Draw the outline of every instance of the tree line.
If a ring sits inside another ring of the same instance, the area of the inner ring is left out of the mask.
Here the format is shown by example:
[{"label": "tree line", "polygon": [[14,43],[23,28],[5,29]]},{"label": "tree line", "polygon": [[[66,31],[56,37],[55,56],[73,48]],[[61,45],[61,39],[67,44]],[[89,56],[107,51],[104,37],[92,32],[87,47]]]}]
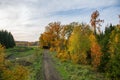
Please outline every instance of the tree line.
[{"label": "tree line", "polygon": [[69,24],[63,25],[62,26],[60,22],[53,22],[48,24],[48,26],[46,26],[45,32],[41,34],[39,39],[40,43],[40,47],[42,47],[46,46],[50,48],[50,51],[55,51],[57,52],[56,57],[60,59],[62,61],[70,61],[74,63],[79,64],[91,65],[96,71],[103,72],[107,75],[106,76],[112,80],[116,80],[120,79],[120,68],[120,61],[119,63],[120,57],[120,25],[113,25],[111,24],[105,28],[105,30],[103,33],[100,29],[101,25],[102,24],[100,23],[105,21],[103,20],[98,19],[99,15],[99,13],[100,12],[96,11],[91,14],[91,21],[90,19],[91,25],[75,22]]},{"label": "tree line", "polygon": [[9,32],[5,30],[0,30],[0,44],[6,48],[13,48],[15,46],[15,42],[12,34]]}]

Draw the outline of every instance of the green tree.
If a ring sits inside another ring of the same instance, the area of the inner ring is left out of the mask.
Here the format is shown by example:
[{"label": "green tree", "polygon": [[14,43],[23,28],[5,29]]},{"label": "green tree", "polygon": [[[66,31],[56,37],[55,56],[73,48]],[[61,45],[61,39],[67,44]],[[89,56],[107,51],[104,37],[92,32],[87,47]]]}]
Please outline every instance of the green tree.
[{"label": "green tree", "polygon": [[102,54],[101,59],[100,66],[99,67],[99,71],[104,72],[105,72],[106,68],[106,64],[109,62],[110,56],[110,52],[107,50],[109,50],[109,46],[110,36],[113,30],[114,30],[114,26],[112,26],[112,23],[110,26],[105,28],[105,32],[103,34],[97,35],[96,36],[97,39],[101,47]]},{"label": "green tree", "polygon": [[11,48],[15,46],[15,42],[13,37],[11,33],[5,30],[6,31],[2,30],[0,32],[0,43],[7,48]]},{"label": "green tree", "polygon": [[108,75],[111,79],[118,80],[120,79],[120,73],[119,75],[120,71],[120,61],[119,63],[120,59],[120,26],[118,26],[120,25],[116,26],[114,30],[112,32],[110,36],[109,46],[110,58],[109,63],[107,65],[107,71]]}]

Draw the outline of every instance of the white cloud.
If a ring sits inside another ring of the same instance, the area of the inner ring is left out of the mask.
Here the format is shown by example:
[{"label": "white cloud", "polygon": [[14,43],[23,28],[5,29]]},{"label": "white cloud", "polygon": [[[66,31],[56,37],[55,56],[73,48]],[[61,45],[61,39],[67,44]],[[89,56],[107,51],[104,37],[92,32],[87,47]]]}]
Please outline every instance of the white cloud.
[{"label": "white cloud", "polygon": [[[90,15],[95,9],[99,9],[101,8],[108,7],[116,5],[119,5],[119,0],[98,0],[100,1],[92,0],[73,0],[75,1],[69,0],[0,0],[0,29],[7,29],[7,30],[12,32],[15,38],[15,40],[35,41],[39,39],[40,33],[42,33],[43,32],[45,28],[44,27],[49,23],[55,21],[60,21],[64,24],[74,21],[78,21],[81,22],[83,21],[89,23]],[[111,8],[110,8],[102,10],[104,11],[100,10],[102,19],[103,18],[105,18],[105,20],[109,23],[110,21],[114,23],[118,23],[117,22],[116,16],[114,20],[114,17],[112,17],[120,12],[118,12],[120,8],[119,6],[116,10],[116,8],[111,7]],[[71,10],[73,9],[86,9],[85,13],[81,13],[80,15],[76,15],[70,16],[68,13],[68,16],[56,15],[52,14],[60,11],[66,11]],[[115,12],[111,13],[111,9]],[[87,11],[88,10],[90,11]],[[108,17],[109,16],[111,17]]]}]

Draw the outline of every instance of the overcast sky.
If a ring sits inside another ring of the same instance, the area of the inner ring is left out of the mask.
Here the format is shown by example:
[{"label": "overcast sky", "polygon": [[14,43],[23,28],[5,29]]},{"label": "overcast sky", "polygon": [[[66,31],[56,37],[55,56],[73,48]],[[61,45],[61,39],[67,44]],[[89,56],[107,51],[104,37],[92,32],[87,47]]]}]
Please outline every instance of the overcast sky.
[{"label": "overcast sky", "polygon": [[49,22],[59,21],[63,24],[67,24],[74,21],[79,22],[84,22],[89,24],[90,20],[90,16],[93,11],[98,10],[100,13],[100,18],[105,20],[103,21],[105,21],[103,25],[106,25],[110,23],[117,24],[119,21],[118,15],[120,14],[120,0],[0,0],[0,30],[2,29],[10,31],[13,35],[15,39],[15,40],[22,41],[37,41],[40,35],[44,30],[45,26],[47,26]]}]

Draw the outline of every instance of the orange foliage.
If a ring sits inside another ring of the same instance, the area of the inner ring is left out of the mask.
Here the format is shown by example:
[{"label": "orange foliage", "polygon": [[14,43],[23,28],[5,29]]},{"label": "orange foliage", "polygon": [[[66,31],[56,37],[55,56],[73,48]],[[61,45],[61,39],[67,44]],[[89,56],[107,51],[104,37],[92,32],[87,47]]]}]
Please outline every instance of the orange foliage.
[{"label": "orange foliage", "polygon": [[59,43],[60,37],[60,32],[62,28],[59,22],[53,22],[55,23],[50,23],[46,28],[45,32],[40,36],[40,46],[48,46],[54,48],[56,48],[56,46],[59,46],[60,42]]},{"label": "orange foliage", "polygon": [[[101,34],[100,27],[101,26],[100,22],[104,22],[104,20],[97,19],[99,16],[100,15],[98,11],[97,10],[95,11],[91,14],[91,18],[90,22],[92,27],[94,28],[94,32],[96,33],[96,27]],[[97,25],[98,25],[98,26],[97,27]]]},{"label": "orange foliage", "polygon": [[91,51],[92,63],[93,67],[96,68],[100,65],[101,52],[100,46],[96,43],[93,43],[91,47]]},{"label": "orange foliage", "polygon": [[92,64],[95,69],[100,65],[100,61],[102,53],[101,54],[101,49],[99,45],[96,40],[95,36],[92,34],[90,35],[91,47],[91,52]]}]

